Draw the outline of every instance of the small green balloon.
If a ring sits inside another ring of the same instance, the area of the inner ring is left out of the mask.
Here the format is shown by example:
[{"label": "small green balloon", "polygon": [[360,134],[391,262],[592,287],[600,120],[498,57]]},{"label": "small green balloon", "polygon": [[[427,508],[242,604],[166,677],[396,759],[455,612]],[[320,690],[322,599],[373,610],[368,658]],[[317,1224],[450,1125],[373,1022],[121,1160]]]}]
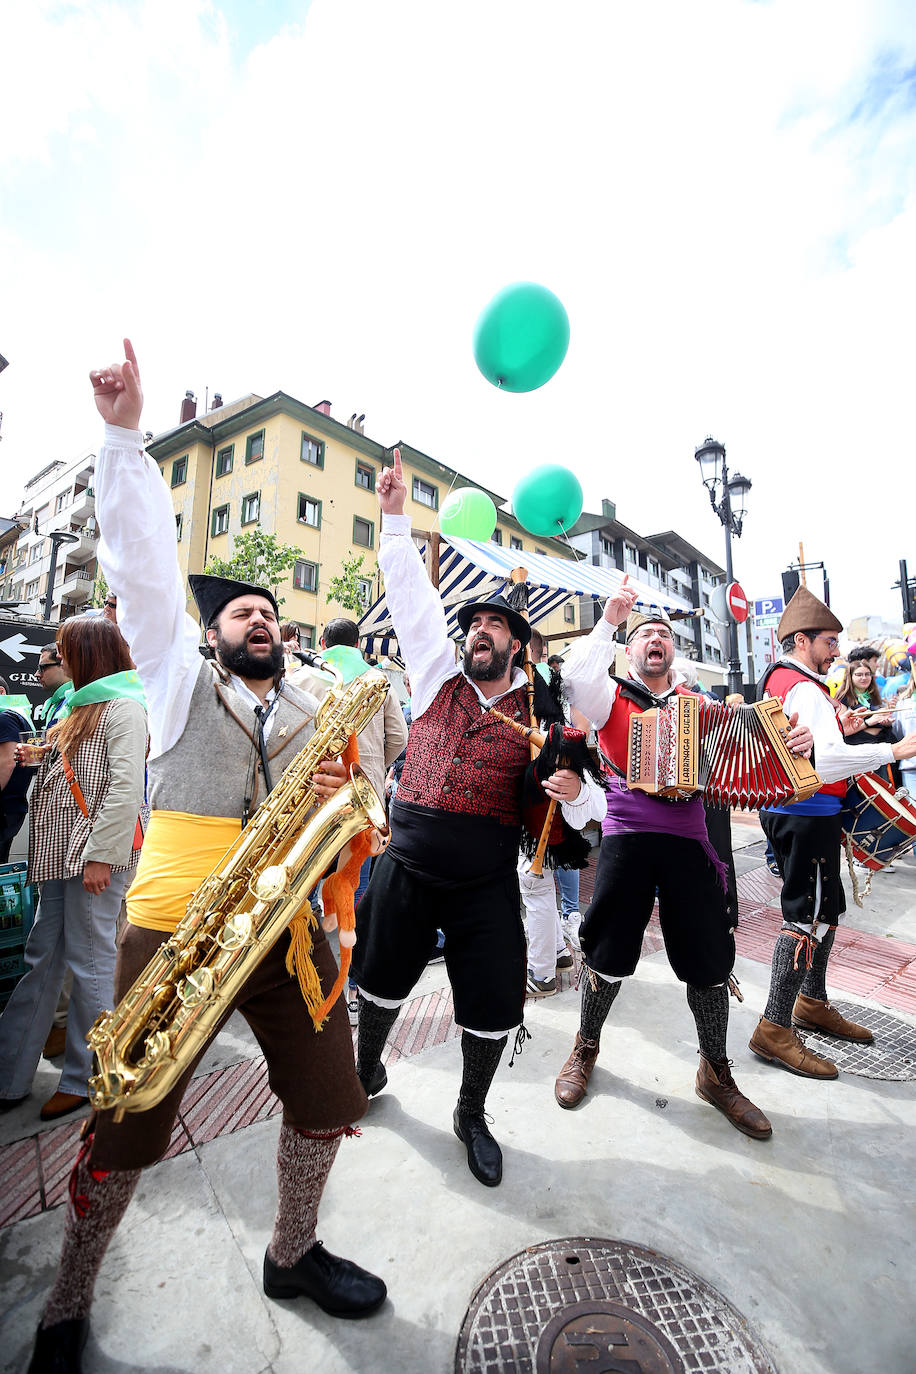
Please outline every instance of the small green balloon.
[{"label": "small green balloon", "polygon": [[544,465],[535,469],[517,483],[512,495],[512,506],[515,516],[525,529],[536,535],[557,535],[573,526],[581,514],[583,506],[583,492],[578,479],[569,469],[558,465]]},{"label": "small green balloon", "polygon": [[483,310],[475,327],[473,345],[475,360],[480,371],[493,385],[510,392],[529,392],[545,384],[556,372],[566,356],[570,335],[569,319],[562,303],[555,294],[545,287],[533,282],[519,282],[504,288]]},{"label": "small green balloon", "polygon": [[462,488],[451,491],[439,511],[439,524],[443,534],[485,542],[491,538],[497,523],[497,512],[492,499],[483,491],[473,488]]}]

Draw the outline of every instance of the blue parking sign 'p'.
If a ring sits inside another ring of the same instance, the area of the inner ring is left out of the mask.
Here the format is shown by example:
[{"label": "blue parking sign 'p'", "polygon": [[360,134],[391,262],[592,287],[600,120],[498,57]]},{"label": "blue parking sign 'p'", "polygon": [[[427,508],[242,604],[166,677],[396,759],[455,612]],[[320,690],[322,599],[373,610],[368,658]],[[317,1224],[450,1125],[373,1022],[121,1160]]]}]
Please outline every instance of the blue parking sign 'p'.
[{"label": "blue parking sign 'p'", "polygon": [[764,599],[756,600],[754,604],[754,610],[755,618],[774,615],[780,615],[784,609],[784,601],[782,597],[775,597]]}]

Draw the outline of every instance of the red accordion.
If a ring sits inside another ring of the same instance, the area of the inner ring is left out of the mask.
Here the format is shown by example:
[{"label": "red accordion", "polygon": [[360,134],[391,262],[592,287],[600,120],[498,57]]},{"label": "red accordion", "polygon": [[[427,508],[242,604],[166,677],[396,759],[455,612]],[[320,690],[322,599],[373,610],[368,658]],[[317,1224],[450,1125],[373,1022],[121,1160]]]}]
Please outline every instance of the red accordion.
[{"label": "red accordion", "polygon": [[776,698],[734,708],[696,696],[678,694],[662,707],[631,715],[629,723],[627,785],[631,788],[670,798],[686,798],[700,791],[712,803],[751,809],[806,799],[819,789],[821,781],[809,760],[793,753],[784,742],[790,726]]}]

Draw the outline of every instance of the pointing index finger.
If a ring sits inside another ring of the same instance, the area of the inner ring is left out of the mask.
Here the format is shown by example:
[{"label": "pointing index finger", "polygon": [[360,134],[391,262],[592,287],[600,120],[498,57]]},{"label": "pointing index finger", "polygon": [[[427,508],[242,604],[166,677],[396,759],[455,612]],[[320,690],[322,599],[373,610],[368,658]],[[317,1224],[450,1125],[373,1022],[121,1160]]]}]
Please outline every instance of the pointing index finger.
[{"label": "pointing index finger", "polygon": [[394,473],[397,479],[402,480],[402,467],[400,451],[397,447],[393,452],[393,463]]},{"label": "pointing index finger", "polygon": [[139,374],[138,364],[135,352],[131,342],[129,338],[124,338],[123,342],[125,355],[126,359],[131,363],[137,374]]}]

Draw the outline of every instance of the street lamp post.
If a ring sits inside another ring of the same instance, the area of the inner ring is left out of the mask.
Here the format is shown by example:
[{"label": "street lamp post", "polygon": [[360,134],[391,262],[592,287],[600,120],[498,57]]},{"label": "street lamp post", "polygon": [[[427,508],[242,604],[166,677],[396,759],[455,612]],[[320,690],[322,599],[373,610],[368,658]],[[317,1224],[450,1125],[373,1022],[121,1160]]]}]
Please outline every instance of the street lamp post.
[{"label": "street lamp post", "polygon": [[[728,472],[725,447],[709,435],[703,444],[695,450],[695,457],[700,466],[702,479],[709,493],[711,505],[725,529],[726,545],[726,577],[728,585],[733,581],[732,534],[740,539],[746,508],[746,498],[752,484],[750,480],[737,473],[730,477]],[[729,615],[728,624],[729,649],[728,682],[728,694],[740,693],[743,685],[738,642],[737,622]]]},{"label": "street lamp post", "polygon": [[43,617],[44,621],[50,621],[51,617],[53,594],[53,589],[57,563],[58,551],[61,544],[69,542],[78,542],[78,536],[72,533],[64,531],[53,531],[49,536],[52,545],[46,595],[44,600]]}]

